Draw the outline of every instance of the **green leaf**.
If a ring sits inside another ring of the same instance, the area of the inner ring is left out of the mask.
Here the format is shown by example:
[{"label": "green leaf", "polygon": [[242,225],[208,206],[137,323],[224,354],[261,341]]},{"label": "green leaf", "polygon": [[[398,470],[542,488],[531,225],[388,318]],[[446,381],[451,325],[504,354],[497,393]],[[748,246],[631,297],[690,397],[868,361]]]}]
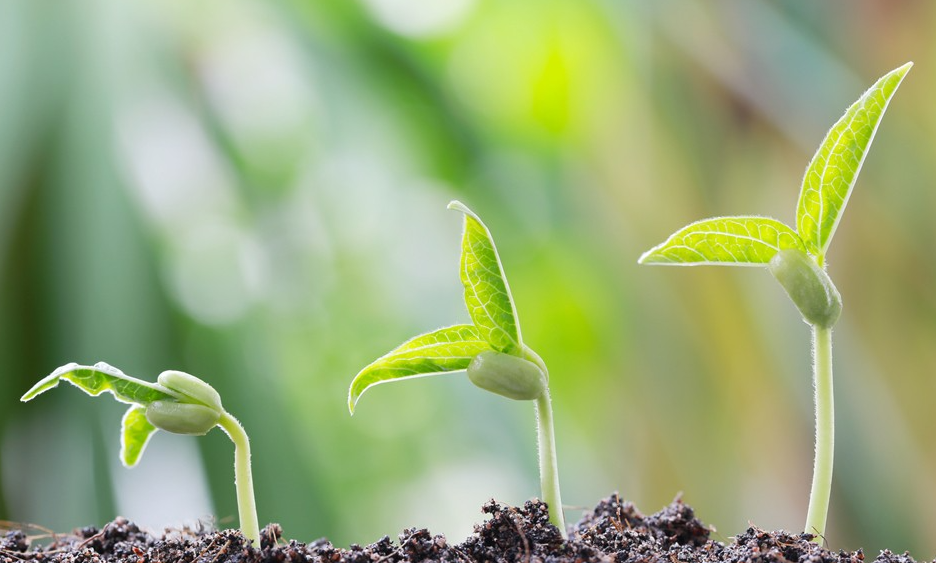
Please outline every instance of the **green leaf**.
[{"label": "green leaf", "polygon": [[122,419],[120,460],[127,468],[135,466],[139,461],[145,448],[153,434],[157,431],[156,427],[149,423],[145,415],[145,406],[135,405],[130,407]]},{"label": "green leaf", "polygon": [[494,350],[517,356],[522,355],[522,342],[515,307],[499,256],[489,231],[477,215],[459,201],[452,201],[447,207],[465,213],[465,219],[460,266],[460,277],[465,290],[465,302],[472,320],[483,338]]},{"label": "green leaf", "polygon": [[157,400],[177,401],[181,397],[162,387],[127,376],[119,370],[101,361],[93,366],[84,366],[72,363],[62,366],[40,381],[21,397],[21,401],[28,401],[40,394],[55,387],[64,379],[92,396],[97,396],[105,392],[111,393],[120,402],[145,405]]},{"label": "green leaf", "polygon": [[481,352],[491,349],[486,340],[482,338],[477,328],[471,325],[457,325],[444,328],[413,338],[361,370],[352,381],[349,391],[349,409],[352,414],[357,403],[363,393],[372,386],[383,383],[467,369],[472,359]]},{"label": "green leaf", "polygon": [[670,265],[688,265],[713,264],[747,266],[765,266],[779,250],[789,248],[805,250],[802,240],[790,227],[774,219],[754,216],[740,216],[706,219],[693,223],[679,230],[662,243],[644,253],[637,262],[641,264]]},{"label": "green leaf", "polygon": [[137,464],[145,447],[156,428],[145,419],[145,406],[155,401],[176,401],[180,398],[170,390],[126,375],[118,369],[103,362],[99,362],[93,366],[84,366],[72,363],[60,367],[41,380],[21,397],[21,401],[28,401],[50,389],[57,387],[61,380],[65,380],[92,396],[97,396],[105,392],[111,393],[118,401],[133,405],[125,414],[122,422],[120,459],[125,466],[131,467]]},{"label": "green leaf", "polygon": [[890,100],[912,65],[912,61],[883,76],[855,102],[829,131],[806,170],[797,207],[797,229],[809,252],[819,258],[820,264],[839,222],[876,131]]}]

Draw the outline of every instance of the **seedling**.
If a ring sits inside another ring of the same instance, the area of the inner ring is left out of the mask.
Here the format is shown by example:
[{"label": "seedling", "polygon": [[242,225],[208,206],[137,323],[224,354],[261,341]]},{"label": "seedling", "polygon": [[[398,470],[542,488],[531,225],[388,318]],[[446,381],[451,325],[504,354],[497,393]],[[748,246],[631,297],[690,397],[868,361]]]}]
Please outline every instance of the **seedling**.
[{"label": "seedling", "polygon": [[548,385],[548,371],[542,359],[523,342],[514,302],[493,240],[488,229],[477,215],[459,201],[452,201],[447,208],[463,212],[465,217],[460,265],[460,276],[464,289],[464,299],[473,323],[446,327],[413,338],[361,370],[350,384],[348,407],[352,414],[362,394],[373,386],[384,383],[465,370],[471,382],[480,388],[515,400],[534,401],[537,414],[540,476],[543,499],[550,508],[550,521],[566,536],[559,486],[551,403]]},{"label": "seedling", "polygon": [[666,241],[643,254],[638,263],[658,265],[696,265],[705,264],[766,267],[784,289],[812,329],[816,425],[814,472],[806,523],[806,532],[817,535],[817,542],[825,533],[833,465],[834,419],[832,372],[832,328],[841,313],[841,297],[825,270],[825,256],[866,155],[888,103],[912,65],[912,61],[884,75],[853,104],[827,134],[807,168],[797,206],[795,231],[778,220],[756,216],[720,217],[695,222],[674,233]]},{"label": "seedling", "polygon": [[20,398],[24,403],[56,386],[64,379],[93,397],[109,391],[118,401],[132,405],[122,418],[120,459],[128,469],[138,463],[152,435],[159,429],[178,434],[203,435],[218,425],[230,438],[235,445],[235,483],[242,533],[258,546],[260,536],[255,504],[250,462],[250,448],[247,434],[237,420],[222,408],[219,394],[209,384],[189,374],[177,371],[164,371],[158,376],[156,384],[136,379],[105,363],[101,362],[89,367],[72,363],[62,366],[40,381]]}]

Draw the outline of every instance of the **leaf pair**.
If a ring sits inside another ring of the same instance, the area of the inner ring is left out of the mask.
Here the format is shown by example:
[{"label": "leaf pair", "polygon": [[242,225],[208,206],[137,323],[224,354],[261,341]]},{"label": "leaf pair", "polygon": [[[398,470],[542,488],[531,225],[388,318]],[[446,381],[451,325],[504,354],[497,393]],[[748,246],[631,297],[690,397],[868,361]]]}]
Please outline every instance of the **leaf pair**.
[{"label": "leaf pair", "polygon": [[362,394],[372,386],[383,383],[464,370],[473,384],[482,389],[514,400],[535,402],[542,498],[549,506],[549,521],[558,528],[563,538],[567,537],[561,499],[547,371],[542,359],[532,350],[523,344],[513,299],[491,234],[478,216],[460,202],[452,201],[448,207],[462,212],[465,216],[460,265],[460,276],[464,289],[464,299],[473,324],[447,327],[414,338],[367,366],[356,375],[349,389],[348,407],[352,414]]},{"label": "leaf pair", "polygon": [[120,459],[125,466],[132,467],[138,463],[147,444],[154,433],[160,428],[176,433],[202,435],[217,424],[223,411],[218,393],[206,383],[188,374],[174,371],[163,372],[155,385],[129,376],[102,361],[92,366],[84,366],[72,363],[60,367],[41,380],[20,398],[25,402],[57,386],[64,379],[93,397],[106,392],[110,393],[120,402],[131,405],[122,419]]},{"label": "leaf pair", "polygon": [[818,265],[823,265],[826,252],[839,222],[878,126],[891,98],[912,66],[910,62],[883,76],[853,104],[830,130],[806,170],[797,206],[796,231],[783,223],[773,219],[755,216],[724,217],[701,220],[679,230],[662,243],[643,254],[638,261],[642,264],[681,265],[713,264],[749,266],[766,266],[780,250],[795,249],[809,253]]},{"label": "leaf pair", "polygon": [[359,372],[351,383],[348,402],[349,409],[352,413],[362,394],[374,385],[468,369],[472,361],[482,353],[491,351],[520,358],[529,358],[539,365],[538,359],[523,345],[513,299],[491,234],[479,217],[462,203],[453,200],[447,208],[463,212],[465,217],[460,264],[460,276],[464,289],[465,303],[473,323],[447,327],[415,337],[372,363]]}]

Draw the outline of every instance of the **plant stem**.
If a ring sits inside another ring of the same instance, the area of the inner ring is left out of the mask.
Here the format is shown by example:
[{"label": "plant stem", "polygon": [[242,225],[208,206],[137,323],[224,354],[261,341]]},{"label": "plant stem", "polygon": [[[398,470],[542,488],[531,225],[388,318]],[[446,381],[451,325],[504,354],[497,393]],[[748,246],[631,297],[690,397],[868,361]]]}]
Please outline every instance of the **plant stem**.
[{"label": "plant stem", "polygon": [[548,387],[536,400],[536,407],[538,434],[540,475],[543,500],[548,504],[550,522],[560,530],[563,538],[567,538],[558,477],[558,471],[550,394]]},{"label": "plant stem", "polygon": [[248,436],[238,421],[228,413],[224,411],[218,424],[228,435],[234,444],[235,448],[235,484],[241,530],[247,539],[253,541],[255,546],[259,548],[260,542],[260,534],[255,502],[250,459],[251,455]]},{"label": "plant stem", "polygon": [[834,442],[834,414],[832,364],[832,328],[813,325],[814,384],[815,388],[816,432],[814,472],[806,523],[806,532],[817,536],[814,541],[821,543],[824,538],[832,479]]}]

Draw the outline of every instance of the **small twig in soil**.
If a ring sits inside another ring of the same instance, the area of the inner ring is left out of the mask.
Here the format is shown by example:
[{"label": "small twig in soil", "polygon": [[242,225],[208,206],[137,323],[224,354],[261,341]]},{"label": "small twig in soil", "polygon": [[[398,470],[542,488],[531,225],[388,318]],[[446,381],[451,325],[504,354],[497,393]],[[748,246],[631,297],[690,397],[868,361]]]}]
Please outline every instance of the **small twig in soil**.
[{"label": "small twig in soil", "polygon": [[231,544],[231,540],[228,540],[222,548],[218,552],[212,560],[211,563],[216,563],[222,555],[226,555]]},{"label": "small twig in soil", "polygon": [[14,552],[3,549],[0,549],[0,555],[1,555],[15,559],[21,561],[25,561],[27,560],[16,553],[18,552]]},{"label": "small twig in soil", "polygon": [[515,508],[510,507],[509,513],[511,516],[510,520],[514,525],[522,541],[524,548],[524,559],[525,563],[530,563],[531,555],[530,546],[527,538],[523,531],[518,519],[519,517]]},{"label": "small twig in soil", "polygon": [[55,531],[40,525],[10,521],[11,520],[0,520],[0,530],[4,531],[21,530],[19,531],[34,530],[40,530],[43,534],[33,535],[26,535],[27,544],[31,544],[33,541],[50,538],[54,541],[58,541],[58,535]]},{"label": "small twig in soil", "polygon": [[460,549],[456,546],[450,546],[453,551],[459,556],[463,558],[470,563],[472,561],[470,557]]},{"label": "small twig in soil", "polygon": [[[101,530],[95,534],[89,537],[77,545],[78,549],[84,548],[95,540],[104,537],[105,531],[108,529],[106,524],[105,527]],[[61,551],[60,549],[56,551]]]}]

